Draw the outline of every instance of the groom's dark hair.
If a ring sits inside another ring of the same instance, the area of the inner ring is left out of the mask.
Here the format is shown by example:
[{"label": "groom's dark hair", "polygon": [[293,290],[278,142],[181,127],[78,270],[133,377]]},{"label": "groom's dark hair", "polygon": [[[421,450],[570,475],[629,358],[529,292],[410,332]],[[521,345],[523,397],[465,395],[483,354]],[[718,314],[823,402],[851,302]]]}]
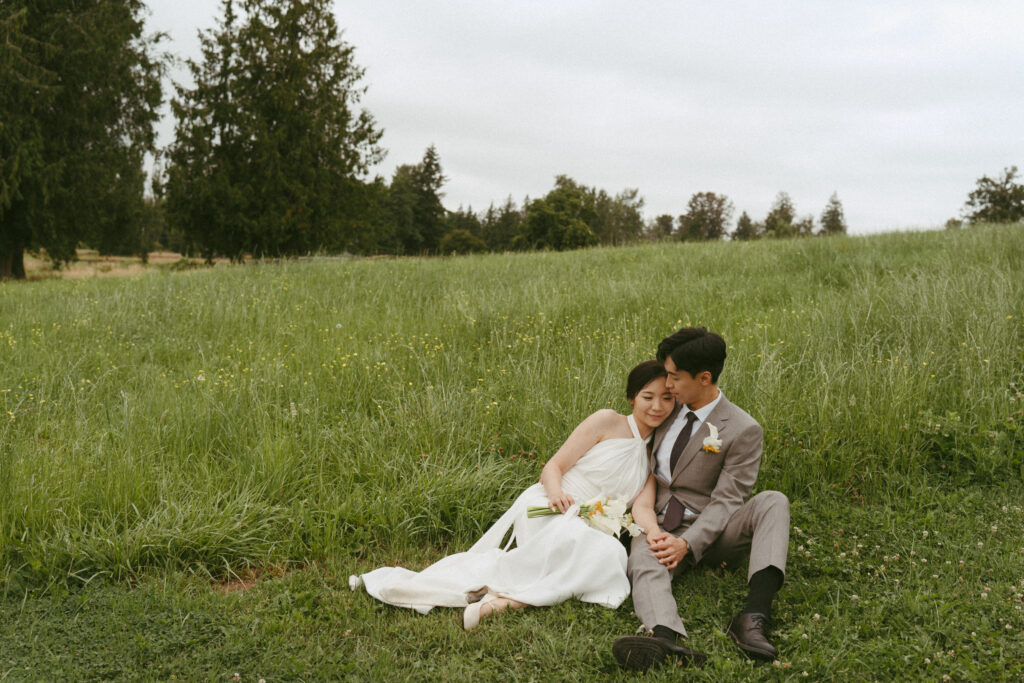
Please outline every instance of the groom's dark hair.
[{"label": "groom's dark hair", "polygon": [[721,372],[727,355],[725,341],[721,336],[702,327],[685,327],[665,338],[658,344],[657,359],[663,363],[667,358],[671,357],[676,367],[687,372],[694,377],[704,371],[710,372],[712,383],[716,383]]}]

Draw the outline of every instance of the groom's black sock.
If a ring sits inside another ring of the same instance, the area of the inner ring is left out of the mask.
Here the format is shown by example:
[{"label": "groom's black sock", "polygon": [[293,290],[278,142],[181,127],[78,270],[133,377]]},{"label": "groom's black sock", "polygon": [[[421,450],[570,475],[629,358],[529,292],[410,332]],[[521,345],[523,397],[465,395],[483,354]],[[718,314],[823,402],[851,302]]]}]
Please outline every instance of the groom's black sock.
[{"label": "groom's black sock", "polygon": [[772,603],[775,595],[782,586],[784,575],[779,569],[773,566],[769,566],[753,574],[749,582],[750,591],[744,611],[764,614],[770,618]]},{"label": "groom's black sock", "polygon": [[654,637],[660,638],[675,643],[680,635],[673,630],[665,626],[657,625],[652,629]]}]

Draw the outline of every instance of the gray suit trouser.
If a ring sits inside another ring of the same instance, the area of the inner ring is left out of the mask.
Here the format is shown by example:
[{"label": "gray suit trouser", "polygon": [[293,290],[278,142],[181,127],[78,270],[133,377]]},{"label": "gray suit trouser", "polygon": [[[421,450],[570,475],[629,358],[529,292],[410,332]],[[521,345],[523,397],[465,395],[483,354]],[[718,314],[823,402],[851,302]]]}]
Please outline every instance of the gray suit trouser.
[{"label": "gray suit trouser", "polygon": [[[706,567],[734,566],[749,552],[748,581],[753,574],[771,565],[785,573],[789,536],[790,521],[789,502],[785,495],[777,491],[764,491],[750,498],[729,520],[725,528],[716,541],[706,548],[699,564]],[[627,567],[627,571],[632,587],[632,595],[635,613],[647,630],[657,625],[665,626],[685,636],[686,634],[672,591],[672,580],[694,564],[689,553],[675,569],[670,571],[660,564],[650,549],[644,534],[633,538]],[[690,526],[685,520],[683,525],[672,533],[678,537]]]}]

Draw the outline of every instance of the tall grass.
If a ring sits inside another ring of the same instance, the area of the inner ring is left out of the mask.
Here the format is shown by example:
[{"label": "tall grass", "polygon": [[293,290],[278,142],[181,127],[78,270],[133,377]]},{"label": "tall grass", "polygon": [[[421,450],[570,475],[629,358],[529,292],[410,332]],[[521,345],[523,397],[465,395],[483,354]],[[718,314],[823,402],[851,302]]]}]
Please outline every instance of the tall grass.
[{"label": "tall grass", "polygon": [[720,384],[726,394],[765,425],[766,448],[759,488],[777,488],[802,501],[829,490],[856,500],[886,500],[929,487],[1020,479],[1024,448],[1019,433],[1024,386],[1024,229],[994,225],[965,231],[744,243],[656,245],[553,253],[377,260],[323,259],[131,278],[0,285],[0,580],[34,583],[132,577],[149,568],[170,567],[217,575],[252,564],[342,556],[386,558],[421,546],[465,546],[504,509],[580,419],[600,406],[628,409],[623,397],[625,372],[651,355],[659,339],[682,325],[701,324],[725,335],[730,355]]}]

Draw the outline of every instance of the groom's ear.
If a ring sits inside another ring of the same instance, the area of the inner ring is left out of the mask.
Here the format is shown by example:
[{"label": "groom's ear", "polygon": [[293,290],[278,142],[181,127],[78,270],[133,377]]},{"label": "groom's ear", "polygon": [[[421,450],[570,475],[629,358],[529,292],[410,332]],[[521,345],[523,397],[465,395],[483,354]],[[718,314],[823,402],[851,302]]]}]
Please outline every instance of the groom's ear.
[{"label": "groom's ear", "polygon": [[706,370],[699,373],[697,377],[698,382],[703,386],[708,386],[713,384],[711,372]]}]

